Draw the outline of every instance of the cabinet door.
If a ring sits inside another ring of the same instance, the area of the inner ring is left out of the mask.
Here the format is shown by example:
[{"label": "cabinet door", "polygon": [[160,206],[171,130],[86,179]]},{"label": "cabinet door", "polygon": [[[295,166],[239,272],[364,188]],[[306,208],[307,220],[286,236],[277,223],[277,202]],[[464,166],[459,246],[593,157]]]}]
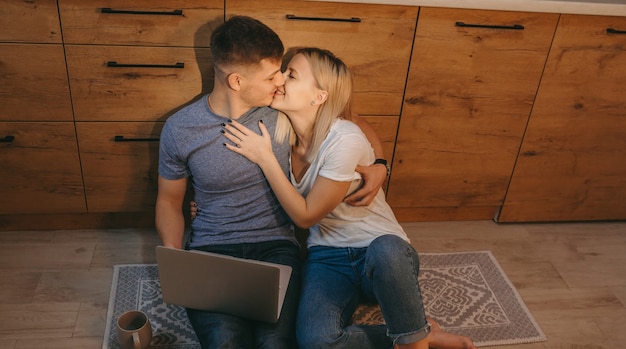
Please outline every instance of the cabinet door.
[{"label": "cabinet door", "polygon": [[216,26],[223,22],[224,4],[223,0],[135,0],[130,2],[123,0],[59,0],[59,5],[65,43],[76,44],[95,44],[128,45],[209,47],[211,33]]},{"label": "cabinet door", "polygon": [[[401,117],[388,194],[388,200],[402,219],[411,218],[411,208],[475,208],[479,215],[458,217],[462,219],[490,219],[503,201],[551,42],[559,15],[549,14],[429,8],[422,8],[420,12],[403,110]],[[455,219],[454,214],[445,219]]]},{"label": "cabinet door", "polygon": [[624,93],[626,78],[626,17],[562,15],[547,64],[504,205],[499,216],[500,222],[594,220],[626,219],[626,100]]},{"label": "cabinet door", "polygon": [[260,20],[276,31],[283,41],[286,48],[297,46],[315,46],[331,50],[349,66],[354,78],[354,110],[362,115],[400,115],[410,53],[415,27],[418,7],[287,0],[275,0],[267,2],[252,0],[228,0],[226,4],[226,18],[238,14],[247,15]]},{"label": "cabinet door", "polygon": [[54,122],[46,123],[24,122],[0,122],[0,198],[0,214],[40,213],[81,213],[86,211],[84,194],[74,124],[70,122]]},{"label": "cabinet door", "polygon": [[68,68],[76,121],[150,121],[163,120],[176,109],[212,87],[212,78],[213,72],[209,49],[149,47],[98,46],[66,45]]},{"label": "cabinet door", "polygon": [[56,0],[25,0],[21,1],[3,1],[0,9],[0,42],[19,42],[42,43],[61,43],[61,35],[57,5]]},{"label": "cabinet door", "polygon": [[398,125],[399,117],[395,116],[366,116],[364,117],[367,121],[374,129],[382,144],[383,148],[384,158],[387,159],[391,159],[393,155],[394,148],[397,129]]},{"label": "cabinet door", "polygon": [[118,123],[104,122],[76,122],[80,150],[87,202],[89,212],[118,212],[153,211],[155,206],[157,186],[158,149],[158,142],[163,122],[122,122]]},{"label": "cabinet door", "polygon": [[[383,155],[384,159],[392,159],[394,150],[399,118],[398,116],[366,116],[364,117],[367,121],[374,129],[382,144],[383,150]],[[383,186],[383,188],[386,192],[388,184],[388,179]]]},{"label": "cabinet door", "polygon": [[10,44],[0,44],[0,74],[1,78],[0,89],[0,121],[72,121],[72,110],[63,49],[62,45]]}]

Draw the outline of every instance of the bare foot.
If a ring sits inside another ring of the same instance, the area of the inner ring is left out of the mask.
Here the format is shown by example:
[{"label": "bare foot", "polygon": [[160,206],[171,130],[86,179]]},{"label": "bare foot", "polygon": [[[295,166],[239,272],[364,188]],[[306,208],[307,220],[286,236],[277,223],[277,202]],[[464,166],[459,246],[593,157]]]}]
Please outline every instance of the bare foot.
[{"label": "bare foot", "polygon": [[435,349],[476,349],[476,348],[471,339],[467,337],[458,335],[444,331],[440,327],[438,323],[432,318],[428,318],[431,330],[427,338],[429,343],[429,347]]},{"label": "bare foot", "polygon": [[434,318],[428,317],[426,319],[430,326],[432,332],[433,331],[439,331],[441,330],[440,326]]}]

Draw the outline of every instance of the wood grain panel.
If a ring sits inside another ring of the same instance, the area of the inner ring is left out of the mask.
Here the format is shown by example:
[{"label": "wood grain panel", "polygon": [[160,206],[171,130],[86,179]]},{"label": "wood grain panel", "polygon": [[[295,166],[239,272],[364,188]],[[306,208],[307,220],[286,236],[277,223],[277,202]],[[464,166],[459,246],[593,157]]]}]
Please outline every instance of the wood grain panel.
[{"label": "wood grain panel", "polygon": [[[65,43],[76,44],[96,44],[129,45],[209,47],[211,33],[216,26],[223,22],[224,10],[224,2],[220,0],[135,0],[131,2],[123,0],[59,0],[59,6],[63,29],[63,35]],[[102,13],[103,8],[111,9],[113,13]],[[180,14],[172,12],[180,10]]]},{"label": "wood grain panel", "polygon": [[[362,115],[399,115],[401,107],[418,8],[407,6],[390,6],[365,4],[320,2],[285,0],[276,0],[269,2],[261,2],[254,0],[227,1],[226,18],[238,14],[251,16],[260,20],[276,31],[287,48],[297,46],[315,46],[331,50],[349,66],[354,77],[354,110]],[[287,14],[308,18],[319,18],[327,20],[286,19]],[[327,19],[351,19],[358,18],[361,22],[332,21]]]},{"label": "wood grain panel", "polygon": [[[542,72],[558,18],[557,14],[523,13],[432,8],[421,8],[400,124],[388,199],[393,208],[442,207],[482,207],[477,212],[492,211],[502,204]],[[522,25],[524,30],[487,27],[457,27],[457,22],[475,25],[500,26]]]},{"label": "wood grain panel", "polygon": [[0,122],[0,140],[9,135],[15,138],[9,142],[0,142],[0,198],[0,210],[3,214],[34,213],[78,213],[86,211],[82,179],[75,133],[73,123],[69,122],[40,123],[30,122]]},{"label": "wood grain panel", "polygon": [[606,33],[608,28],[626,31],[626,18],[570,15],[562,15],[538,95],[502,211],[498,219],[503,222],[520,221],[546,221],[626,219],[626,99],[624,95],[624,84],[626,80],[626,35]]},{"label": "wood grain panel", "polygon": [[[494,347],[500,349],[621,349],[626,339],[624,328],[626,321],[626,257],[622,251],[626,240],[626,222],[603,223],[553,224],[496,224],[491,221],[437,222],[404,223],[403,227],[416,250],[421,253],[482,251],[490,250],[547,337],[548,342],[512,344]],[[107,318],[107,296],[111,286],[113,266],[117,264],[156,263],[154,247],[160,243],[155,229],[83,229],[78,230],[44,231],[7,231],[0,233],[0,300],[0,347],[10,349],[38,349],[101,348]],[[30,260],[15,251],[25,251]],[[50,251],[61,251],[55,257]],[[102,219],[107,223],[113,219]],[[83,255],[92,256],[90,260]]]},{"label": "wood grain panel", "polygon": [[15,44],[0,44],[0,74],[1,78],[0,89],[0,121],[73,121],[72,110],[63,47],[59,45]]},{"label": "wood grain panel", "polygon": [[17,42],[42,43],[61,43],[62,41],[58,12],[56,0],[31,0],[23,1],[3,1],[0,9],[0,41]]},{"label": "wood grain panel", "polygon": [[[181,106],[211,88],[213,72],[209,49],[150,47],[98,46],[66,45],[68,68],[76,121],[150,121],[163,120]],[[120,64],[143,65],[164,65],[169,67],[109,67],[107,62],[116,62]],[[176,63],[182,63],[184,68],[175,68]]]},{"label": "wood grain panel", "polygon": [[384,158],[391,162],[394,150],[397,131],[399,118],[398,116],[365,116],[364,118],[375,130],[382,144],[383,148]]},{"label": "wood grain panel", "polygon": [[[158,149],[160,133],[164,122],[76,122],[85,186],[85,190],[89,212],[122,212],[153,211],[155,206],[157,185]],[[123,136],[125,141],[115,141],[115,136]]]}]

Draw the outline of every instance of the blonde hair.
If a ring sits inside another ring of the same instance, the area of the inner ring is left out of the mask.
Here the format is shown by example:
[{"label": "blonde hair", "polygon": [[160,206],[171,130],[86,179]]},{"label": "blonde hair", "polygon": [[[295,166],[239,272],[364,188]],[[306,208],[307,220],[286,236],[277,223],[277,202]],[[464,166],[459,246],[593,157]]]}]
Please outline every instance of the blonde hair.
[{"label": "blonde hair", "polygon": [[288,117],[282,112],[278,110],[277,121],[274,134],[274,140],[278,143],[282,143],[288,140],[290,145],[294,145],[296,141],[295,132],[294,132],[290,121]]},{"label": "blonde hair", "polygon": [[[311,145],[306,154],[307,161],[312,162],[317,154],[333,123],[339,118],[351,120],[352,112],[351,108],[352,96],[352,76],[344,62],[328,50],[311,47],[300,47],[290,49],[285,56],[286,61],[297,54],[302,54],[309,63],[318,88],[327,92],[327,99],[318,109],[314,125]],[[279,112],[275,135],[276,139],[284,140],[289,136],[290,144],[295,144],[296,140],[288,119],[283,113]]]}]

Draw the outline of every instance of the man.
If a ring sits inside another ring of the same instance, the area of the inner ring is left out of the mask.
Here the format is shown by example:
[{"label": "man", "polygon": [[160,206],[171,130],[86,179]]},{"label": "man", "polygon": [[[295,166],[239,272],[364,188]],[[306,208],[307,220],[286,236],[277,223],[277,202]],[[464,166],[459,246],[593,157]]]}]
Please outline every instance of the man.
[{"label": "man", "polygon": [[[294,268],[279,321],[275,324],[252,321],[229,315],[187,309],[187,314],[203,348],[295,348],[295,318],[299,292],[300,254],[292,223],[279,204],[259,167],[224,147],[225,139],[221,132],[223,124],[233,119],[253,129],[261,119],[271,133],[275,132],[277,111],[268,107],[278,87],[285,83],[280,70],[284,47],[276,33],[260,22],[249,17],[235,16],[214,30],[211,39],[211,51],[213,58],[215,75],[213,92],[180,110],[168,119],[161,135],[156,223],[157,230],[164,246],[194,249],[288,265]],[[189,180],[194,188],[194,198],[201,213],[193,221],[189,241],[183,246],[184,220],[182,209]],[[289,143],[273,141],[273,149],[286,175],[289,173]],[[366,197],[361,204],[367,204],[371,191],[378,190],[385,174],[378,176],[357,198]],[[381,147],[376,137],[374,143],[379,155]],[[384,166],[374,166],[379,173],[384,173]],[[367,134],[373,134],[372,130],[364,126]]]}]

